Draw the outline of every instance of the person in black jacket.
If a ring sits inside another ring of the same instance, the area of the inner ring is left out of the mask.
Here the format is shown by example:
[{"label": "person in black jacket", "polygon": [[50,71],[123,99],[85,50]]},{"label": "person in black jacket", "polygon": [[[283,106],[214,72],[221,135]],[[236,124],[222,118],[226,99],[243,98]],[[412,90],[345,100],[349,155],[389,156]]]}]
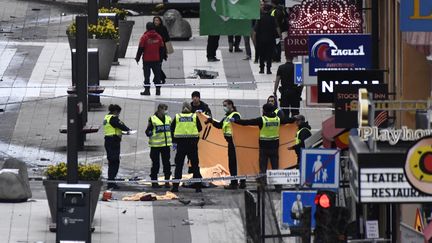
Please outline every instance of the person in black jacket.
[{"label": "person in black jacket", "polygon": [[[113,181],[118,173],[120,162],[120,147],[122,132],[127,132],[128,134],[130,130],[118,117],[121,111],[121,106],[114,104],[110,104],[108,110],[109,108],[109,113],[105,117],[103,123],[104,129],[105,141],[104,146],[107,154],[108,166],[108,180]],[[107,186],[108,189],[117,189],[120,187],[118,185],[110,181]]]},{"label": "person in black jacket", "polygon": [[[223,101],[223,106],[225,113],[225,115],[222,120],[218,122],[213,120],[211,117],[207,120],[207,124],[209,122],[213,124],[213,126],[219,129],[223,129],[224,137],[228,144],[228,152],[229,168],[231,176],[237,176],[237,161],[235,148],[232,136],[231,122],[234,122],[241,119],[240,113],[237,110],[232,100],[228,99]],[[225,189],[238,189],[238,180],[231,180],[230,185],[226,186],[225,185]],[[240,184],[240,188],[242,189],[246,188],[246,181],[241,179]]]},{"label": "person in black jacket", "polygon": [[298,128],[296,135],[295,145],[288,148],[288,149],[292,150],[296,150],[295,151],[297,155],[297,169],[300,164],[301,158],[301,149],[306,147],[305,146],[305,140],[310,137],[311,137],[311,128],[309,124],[305,119],[306,118],[302,115],[297,115],[294,117],[296,121],[294,122],[297,124]]},{"label": "person in black jacket", "polygon": [[165,84],[166,82],[166,74],[163,72],[162,67],[162,63],[164,59],[166,61],[168,57],[166,49],[166,42],[170,41],[170,37],[167,29],[163,24],[162,20],[159,16],[155,16],[153,19],[153,24],[154,22],[156,32],[161,36],[164,42],[164,47],[162,51],[161,59],[161,63],[160,78],[162,84]]},{"label": "person in black jacket", "polygon": [[285,117],[283,111],[280,109],[279,108],[276,96],[272,95],[270,95],[267,100],[267,103],[272,104],[274,107],[274,111],[277,116],[282,120],[284,120]]},{"label": "person in black jacket", "polygon": [[199,111],[197,112],[202,112],[207,115],[210,116],[211,116],[211,111],[209,107],[205,102],[201,101],[200,96],[200,92],[198,91],[193,91],[191,95],[192,99],[191,105],[192,111],[191,109],[192,113]]},{"label": "person in black jacket", "polygon": [[264,73],[264,67],[267,66],[267,74],[272,74],[271,69],[272,59],[276,44],[276,40],[279,36],[277,29],[277,25],[275,19],[271,15],[270,10],[271,12],[271,5],[264,5],[260,18],[257,22],[254,28],[253,36],[256,41],[258,52],[259,50],[260,74]]}]

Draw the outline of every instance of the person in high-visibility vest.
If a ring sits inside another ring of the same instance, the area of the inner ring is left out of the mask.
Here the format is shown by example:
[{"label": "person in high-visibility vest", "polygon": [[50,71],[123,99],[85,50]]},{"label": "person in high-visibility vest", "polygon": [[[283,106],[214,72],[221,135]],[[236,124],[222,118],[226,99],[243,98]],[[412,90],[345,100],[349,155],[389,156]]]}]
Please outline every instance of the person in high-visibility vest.
[{"label": "person in high-visibility vest", "polygon": [[[145,132],[149,139],[150,152],[150,156],[152,163],[150,178],[153,180],[157,180],[160,167],[160,156],[162,159],[163,171],[165,180],[169,180],[171,175],[170,160],[170,149],[172,145],[171,128],[171,118],[168,114],[168,106],[165,104],[159,104],[156,112],[149,118],[148,122],[148,126]],[[160,187],[158,183],[153,182],[152,185],[153,188],[158,188]],[[169,188],[170,185],[167,181],[165,184],[165,188]]]},{"label": "person in high-visibility vest", "polygon": [[[118,117],[121,111],[121,106],[114,104],[110,104],[108,110],[109,108],[109,113],[105,117],[103,123],[104,130],[105,140],[104,146],[107,154],[108,166],[108,180],[114,180],[118,172],[120,163],[120,147],[122,132],[123,131],[128,133],[130,130]],[[114,189],[118,189],[119,187],[116,183],[109,182],[106,188]]]},{"label": "person in high-visibility vest", "polygon": [[279,165],[278,161],[279,159],[279,155],[278,151],[279,147],[279,128],[281,124],[288,123],[290,120],[281,121],[279,117],[274,113],[274,109],[273,105],[267,103],[263,105],[263,115],[257,118],[248,120],[240,120],[234,122],[241,125],[248,125],[259,126],[260,130],[259,139],[259,161],[260,173],[266,173],[267,169],[268,160],[270,159],[272,169],[278,169]]},{"label": "person in high-visibility vest", "polygon": [[[196,114],[191,112],[191,106],[188,102],[184,102],[182,108],[182,112],[177,114],[171,124],[171,132],[173,140],[173,147],[176,151],[175,160],[175,168],[174,179],[181,179],[186,155],[191,163],[193,178],[202,178],[200,173],[198,153],[199,132],[202,130],[201,124]],[[173,183],[172,192],[178,192],[179,183]],[[201,192],[201,183],[195,183],[194,185],[197,192]]]},{"label": "person in high-visibility vest", "polygon": [[302,115],[296,115],[294,118],[296,119],[295,123],[297,124],[298,128],[296,135],[295,141],[295,145],[288,148],[288,149],[292,150],[296,150],[295,151],[297,155],[297,169],[300,164],[301,158],[301,149],[306,147],[305,146],[305,140],[310,137],[311,137],[311,128],[309,124],[305,119],[306,118]]},{"label": "person in high-visibility vest", "polygon": [[[213,125],[215,127],[223,130],[224,136],[228,144],[228,154],[229,168],[231,176],[237,176],[237,163],[235,147],[233,141],[232,134],[231,123],[241,118],[241,116],[234,105],[233,101],[229,99],[223,101],[223,108],[225,112],[225,117],[220,121],[215,121],[210,117],[207,122],[211,122]],[[225,185],[225,189],[238,189],[238,180],[231,180],[230,185],[226,186]],[[242,189],[246,188],[246,181],[241,179],[240,184],[240,188]]]}]

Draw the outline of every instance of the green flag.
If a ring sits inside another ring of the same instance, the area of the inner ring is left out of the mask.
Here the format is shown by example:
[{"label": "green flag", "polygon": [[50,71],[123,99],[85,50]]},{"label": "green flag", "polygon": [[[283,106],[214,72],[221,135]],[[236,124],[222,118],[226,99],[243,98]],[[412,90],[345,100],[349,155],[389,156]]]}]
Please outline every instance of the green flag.
[{"label": "green flag", "polygon": [[239,20],[217,14],[216,7],[216,2],[221,0],[200,0],[200,35],[250,35],[251,29],[251,20]]},{"label": "green flag", "polygon": [[216,0],[216,10],[217,14],[235,19],[247,19],[251,20],[260,18],[260,4],[259,0]]}]

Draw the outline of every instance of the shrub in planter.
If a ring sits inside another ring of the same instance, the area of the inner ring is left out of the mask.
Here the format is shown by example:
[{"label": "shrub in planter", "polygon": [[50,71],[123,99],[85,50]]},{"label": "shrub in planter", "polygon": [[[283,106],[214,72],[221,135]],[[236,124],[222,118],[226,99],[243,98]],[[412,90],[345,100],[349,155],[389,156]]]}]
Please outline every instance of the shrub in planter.
[{"label": "shrub in planter", "polygon": [[[65,183],[67,176],[67,164],[63,162],[56,165],[49,166],[45,173],[48,178],[42,182],[45,188],[51,215],[52,223],[56,223],[57,210],[56,212],[57,204],[57,186],[61,183]],[[93,220],[102,185],[101,176],[102,170],[100,165],[92,164],[78,164],[78,171],[79,183],[90,184],[91,186],[91,220]]]},{"label": "shrub in planter", "polygon": [[133,27],[133,26],[135,22],[127,20],[127,11],[121,8],[112,7],[110,8],[103,8],[99,9],[99,13],[116,13],[118,17],[119,23],[118,21],[119,35],[120,37],[118,51],[118,57],[123,58],[124,58],[127,50],[128,45],[131,35]]}]

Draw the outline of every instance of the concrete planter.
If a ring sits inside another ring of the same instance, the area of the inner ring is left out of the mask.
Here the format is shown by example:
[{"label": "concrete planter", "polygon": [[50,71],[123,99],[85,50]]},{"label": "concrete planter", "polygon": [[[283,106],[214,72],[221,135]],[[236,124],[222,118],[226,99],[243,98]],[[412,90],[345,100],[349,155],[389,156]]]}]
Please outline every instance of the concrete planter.
[{"label": "concrete planter", "polygon": [[[118,40],[108,39],[89,39],[87,44],[88,48],[98,48],[99,54],[99,76],[100,80],[106,80],[108,79],[112,63],[115,57],[116,47]],[[68,37],[68,39],[71,50],[76,48],[76,42],[74,37]],[[90,72],[93,70],[87,70]]]},{"label": "concrete planter", "polygon": [[119,20],[119,30],[120,40],[118,52],[118,57],[120,58],[124,58],[127,50],[128,45],[131,35],[133,27],[133,26],[135,23],[135,21]]},{"label": "concrete planter", "polygon": [[[62,183],[66,183],[65,181],[53,180],[44,180],[43,183],[45,189],[48,202],[51,215],[51,221],[54,225],[56,223],[57,211],[56,212],[57,206],[57,188],[58,184]],[[103,183],[103,182],[99,180],[100,181],[81,181],[78,183],[88,184],[92,185],[91,186],[91,221],[93,221],[100,193]]]},{"label": "concrete planter", "polygon": [[[88,39],[88,48],[98,48],[99,54],[99,76],[100,80],[106,80],[108,79],[111,68],[112,62],[114,58],[116,49],[117,41],[118,40],[108,39]],[[88,71],[91,72],[91,70]]]}]

